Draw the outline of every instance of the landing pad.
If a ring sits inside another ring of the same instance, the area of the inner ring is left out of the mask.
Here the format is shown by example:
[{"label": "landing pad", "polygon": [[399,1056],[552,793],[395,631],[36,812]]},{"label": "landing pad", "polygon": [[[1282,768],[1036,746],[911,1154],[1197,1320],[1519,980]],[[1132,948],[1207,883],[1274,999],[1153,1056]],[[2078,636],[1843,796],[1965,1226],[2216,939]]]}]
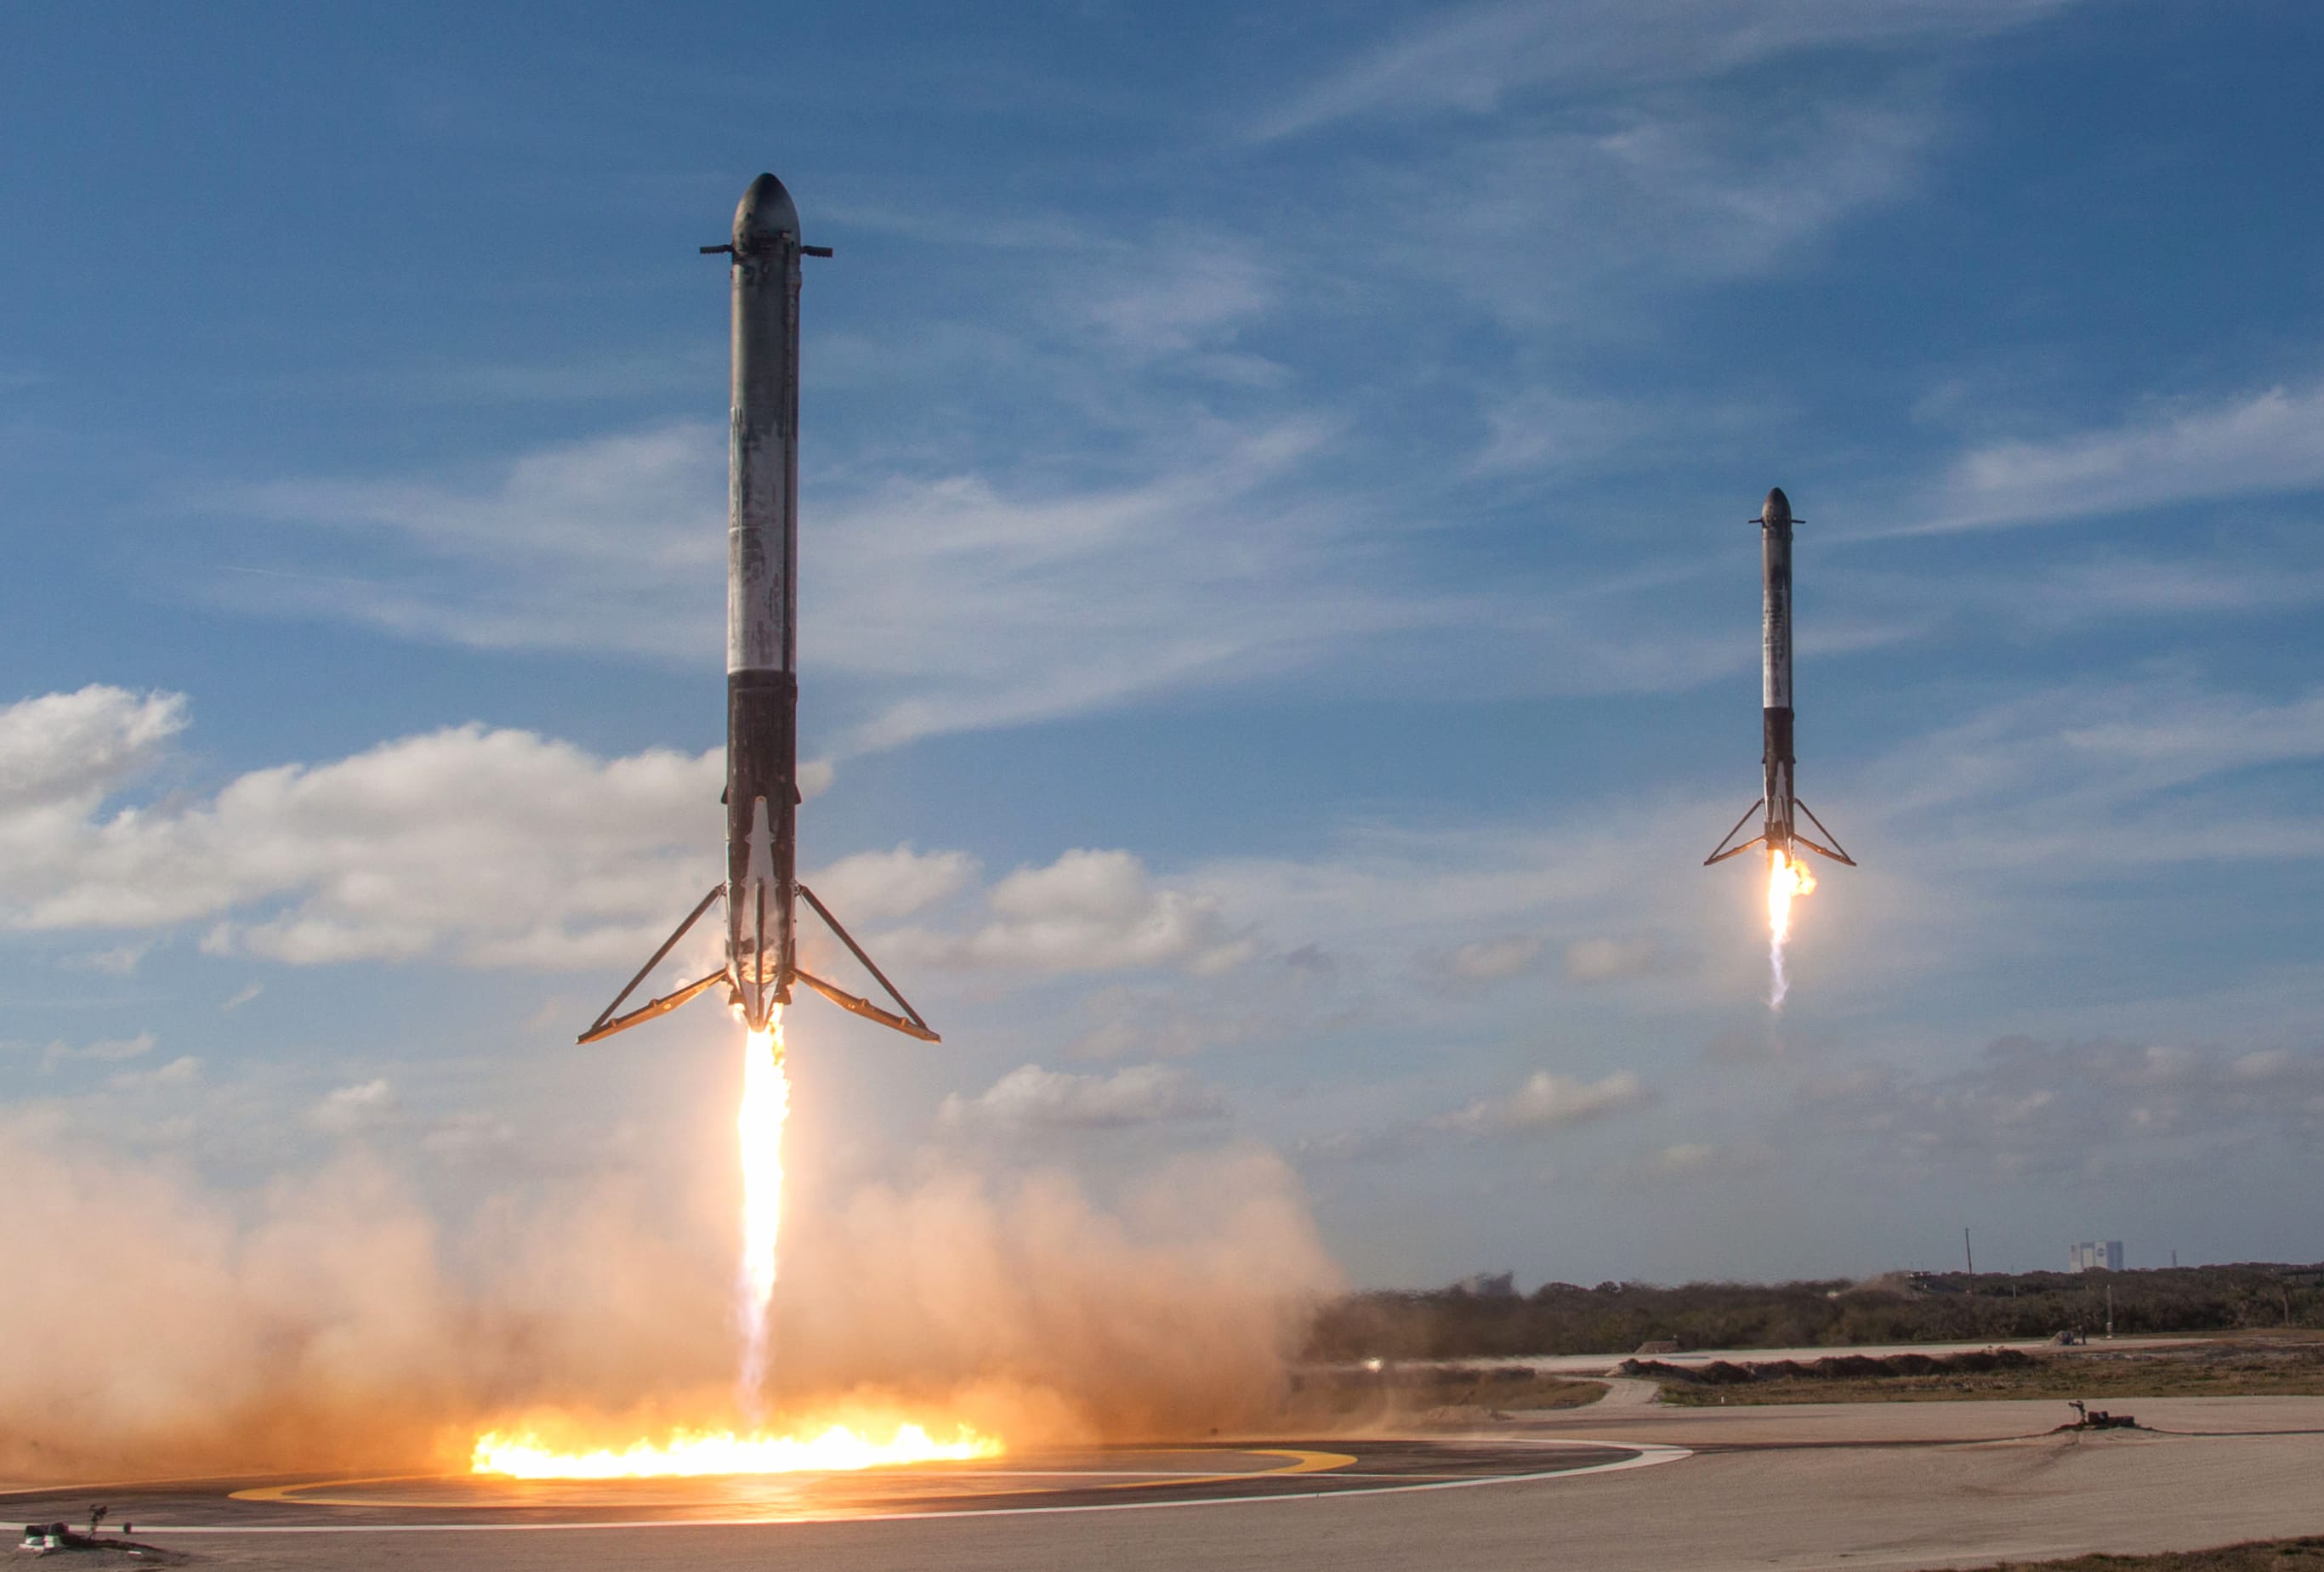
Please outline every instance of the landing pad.
[{"label": "landing pad", "polygon": [[835,1521],[1191,1507],[1485,1486],[1633,1468],[1686,1457],[1682,1448],[1572,1440],[1385,1440],[1276,1441],[1018,1454],[996,1459],[843,1472],[629,1480],[529,1481],[475,1475],[316,1476],[73,1486],[0,1495],[0,1513],[20,1522],[84,1517],[92,1500],[108,1503],[113,1521],[134,1521],[139,1539],[166,1541],[172,1535],[505,1531]]}]

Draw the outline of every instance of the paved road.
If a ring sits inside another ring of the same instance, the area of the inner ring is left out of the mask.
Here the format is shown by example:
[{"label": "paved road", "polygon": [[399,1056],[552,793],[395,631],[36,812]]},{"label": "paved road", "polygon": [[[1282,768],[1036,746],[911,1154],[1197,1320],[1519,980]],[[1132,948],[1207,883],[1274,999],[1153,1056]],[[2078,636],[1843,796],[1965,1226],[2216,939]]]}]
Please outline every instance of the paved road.
[{"label": "paved road", "polygon": [[1631,1409],[1656,1404],[1660,1398],[1660,1384],[1649,1379],[1613,1376],[1603,1378],[1606,1393],[1590,1408],[1593,1415],[1602,1415],[1607,1410]]},{"label": "paved road", "polygon": [[1455,1438],[1343,1438],[1017,1454],[995,1460],[904,1468],[695,1479],[523,1481],[482,1475],[298,1476],[58,1486],[0,1493],[0,1514],[19,1521],[85,1521],[90,1502],[106,1503],[114,1523],[136,1522],[140,1541],[215,1549],[281,1536],[314,1540],[398,1534],[451,1536],[474,1532],[649,1531],[704,1524],[734,1527],[987,1515],[1029,1516],[1154,1507],[1187,1507],[1520,1485],[1542,1479],[1678,1461],[1683,1450],[1509,1431]]},{"label": "paved road", "polygon": [[[1425,1566],[1649,1572],[1962,1567],[2074,1553],[2198,1548],[2252,1537],[2324,1532],[2324,1398],[2156,1399],[2125,1403],[2150,1430],[2053,1435],[2068,1411],[2058,1402],[1865,1404],[1720,1409],[1596,1408],[1532,1415],[1457,1439],[1254,1443],[1247,1448],[1119,1455],[1101,1466],[1146,1473],[1120,1491],[1044,1485],[1043,1511],[942,1510],[939,1515],[877,1520],[462,1532],[440,1531],[189,1535],[173,1541],[214,1564],[286,1568],[469,1567],[521,1572],[779,1564],[848,1572],[907,1566],[981,1572],[1056,1566],[1130,1572],[1201,1567],[1353,1572]],[[185,1511],[297,1511],[301,1526],[416,1520],[429,1512],[411,1500],[336,1508],[316,1501],[233,1503],[217,1491],[169,1497]],[[1331,1473],[1396,1476],[1323,1495],[1299,1475],[1272,1475],[1286,1452],[1349,1457]],[[1588,1442],[1578,1469],[1471,1488],[1475,1479],[1508,1477],[1533,1441]],[[892,1475],[878,1490],[959,1494],[959,1482],[928,1473]],[[1176,1487],[1152,1475],[1188,1463],[1207,1482],[1177,1494],[1214,1503],[1163,1508]],[[1659,1457],[1661,1447],[1689,1452],[1666,1465],[1587,1471],[1592,1459]],[[1220,1474],[1252,1475],[1243,1485],[1219,1486]]]}]

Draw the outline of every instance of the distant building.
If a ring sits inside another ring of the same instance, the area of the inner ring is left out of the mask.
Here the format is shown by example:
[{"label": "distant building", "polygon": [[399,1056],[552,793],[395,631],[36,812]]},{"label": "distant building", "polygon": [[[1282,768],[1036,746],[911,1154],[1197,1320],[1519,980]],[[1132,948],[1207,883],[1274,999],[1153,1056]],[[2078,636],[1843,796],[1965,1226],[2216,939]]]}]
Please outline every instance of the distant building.
[{"label": "distant building", "polygon": [[1461,1280],[1452,1285],[1453,1291],[1480,1299],[1505,1299],[1517,1297],[1513,1272],[1505,1272],[1499,1273],[1480,1273]]},{"label": "distant building", "polygon": [[2080,1273],[2097,1270],[2117,1272],[2123,1270],[2124,1248],[2121,1240],[2077,1243],[2069,1248],[2069,1272]]}]

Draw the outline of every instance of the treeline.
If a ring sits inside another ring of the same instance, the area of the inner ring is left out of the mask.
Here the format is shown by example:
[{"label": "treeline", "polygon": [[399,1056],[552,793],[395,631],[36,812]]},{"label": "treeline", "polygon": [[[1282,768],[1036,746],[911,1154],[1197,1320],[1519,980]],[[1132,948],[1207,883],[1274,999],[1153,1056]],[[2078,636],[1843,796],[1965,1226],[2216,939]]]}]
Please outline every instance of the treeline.
[{"label": "treeline", "polygon": [[1553,1282],[1529,1295],[1479,1295],[1458,1288],[1427,1292],[1370,1292],[1349,1296],[1323,1307],[1313,1328],[1309,1356],[1322,1360],[1489,1357],[1562,1354],[1628,1354],[1650,1342],[1675,1342],[1682,1349],[1845,1347],[1862,1344],[2022,1339],[2073,1330],[2094,1336],[2106,1330],[2110,1287],[2114,1330],[2124,1335],[2289,1327],[2324,1328],[2324,1268],[2252,1264],[2117,1273],[1896,1274],[1864,1283],[1837,1280],[1767,1284],[1702,1282],[1674,1286],[1609,1282],[1591,1287]]},{"label": "treeline", "polygon": [[1783,1360],[1762,1364],[1738,1364],[1718,1359],[1698,1365],[1675,1365],[1653,1359],[1625,1359],[1615,1368],[1623,1375],[1652,1379],[1665,1384],[1718,1386],[1773,1384],[1782,1382],[1858,1382],[2023,1372],[2043,1367],[2043,1359],[2010,1348],[1972,1349],[1945,1356],[1907,1354],[1883,1358],[1857,1355],[1827,1356],[1810,1362]]}]

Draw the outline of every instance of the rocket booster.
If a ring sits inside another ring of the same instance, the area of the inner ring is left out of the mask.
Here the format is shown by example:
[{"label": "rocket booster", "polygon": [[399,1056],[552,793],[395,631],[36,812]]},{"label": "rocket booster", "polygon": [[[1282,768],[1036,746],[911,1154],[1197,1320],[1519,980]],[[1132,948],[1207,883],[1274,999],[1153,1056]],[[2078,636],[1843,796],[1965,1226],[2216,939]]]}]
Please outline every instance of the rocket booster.
[{"label": "rocket booster", "polygon": [[796,206],[779,179],[763,174],[747,189],[735,212],[731,246],[732,325],[727,659],[727,934],[739,1005],[752,1029],[763,1028],[774,1005],[788,1004],[796,965],[795,884],[797,784],[797,507],[799,317],[803,253]]},{"label": "rocket booster", "polygon": [[[1786,496],[1779,487],[1769,492],[1757,521],[1761,527],[1763,611],[1763,793],[1705,862],[1706,867],[1761,845],[1792,861],[1802,848],[1850,867],[1855,863],[1796,795],[1793,680],[1792,575],[1793,515]],[[1762,831],[1754,840],[1729,845],[1753,816],[1764,809]],[[1799,832],[1796,822],[1802,814],[1830,842],[1828,846]]]},{"label": "rocket booster", "polygon": [[1792,519],[1787,500],[1779,488],[1771,491],[1761,510],[1763,578],[1763,733],[1764,800],[1766,814],[1763,836],[1771,849],[1789,850],[1794,816],[1792,810],[1795,766],[1792,681]]},{"label": "rocket booster", "polygon": [[[579,1040],[591,1042],[656,1017],[720,985],[752,1030],[764,1030],[800,982],[853,1013],[929,1042],[940,1040],[819,899],[797,878],[797,629],[799,322],[803,258],[831,256],[830,249],[804,245],[796,205],[778,178],[763,173],[752,182],[736,208],[729,243],[699,250],[731,257],[731,383],[728,542],[726,872]],[[623,1015],[620,1007],[714,904],[725,906],[725,963],[721,970]],[[886,992],[897,1009],[874,1005],[798,968],[797,905],[802,898]]]}]

